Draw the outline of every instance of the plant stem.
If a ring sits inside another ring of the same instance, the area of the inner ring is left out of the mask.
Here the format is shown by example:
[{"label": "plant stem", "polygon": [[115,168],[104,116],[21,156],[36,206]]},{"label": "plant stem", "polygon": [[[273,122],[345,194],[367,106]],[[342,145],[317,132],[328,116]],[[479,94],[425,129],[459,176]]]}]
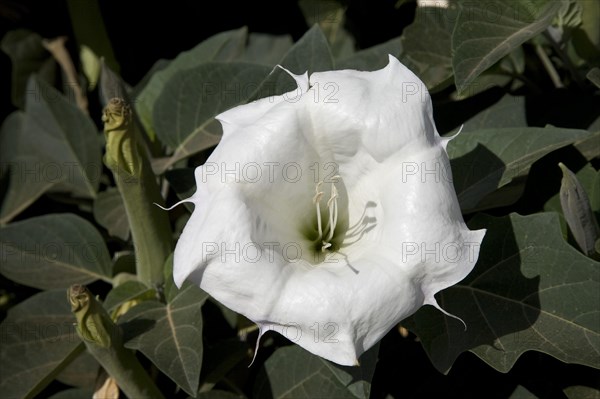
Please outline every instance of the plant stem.
[{"label": "plant stem", "polygon": [[556,88],[562,88],[564,87],[561,80],[559,75],[551,61],[541,45],[536,43],[535,47],[535,51],[541,61],[551,80],[553,84]]},{"label": "plant stem", "polygon": [[105,163],[113,172],[117,186],[123,198],[135,248],[137,271],[138,278],[150,287],[157,287],[164,282],[163,269],[165,261],[172,251],[172,235],[167,213],[160,209],[155,204],[163,205],[163,199],[158,185],[144,150],[138,147],[131,107],[122,99],[112,98],[104,110],[103,119],[105,123],[106,147]]},{"label": "plant stem", "polygon": [[85,286],[79,285],[72,285],[68,291],[68,299],[71,305],[71,309],[77,320],[77,332],[89,351],[111,377],[115,379],[120,389],[130,398],[155,398],[160,399],[164,397],[138,361],[134,352],[124,347],[121,329],[112,320],[106,311]]}]

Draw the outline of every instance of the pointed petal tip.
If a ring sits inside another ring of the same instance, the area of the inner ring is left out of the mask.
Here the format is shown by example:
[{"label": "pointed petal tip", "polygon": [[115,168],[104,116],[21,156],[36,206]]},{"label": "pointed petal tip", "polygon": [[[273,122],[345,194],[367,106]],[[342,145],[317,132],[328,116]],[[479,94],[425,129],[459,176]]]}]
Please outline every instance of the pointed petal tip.
[{"label": "pointed petal tip", "polygon": [[185,199],[181,200],[169,207],[165,207],[155,202],[152,204],[154,205],[165,211],[169,211],[182,204],[183,203],[189,202],[193,203],[190,196],[190,198]]},{"label": "pointed petal tip", "polygon": [[283,70],[291,77],[295,80],[297,84],[300,88],[303,93],[307,91],[309,87],[309,80],[308,71],[301,75],[297,75],[292,72],[286,68],[280,65],[275,66]]},{"label": "pointed petal tip", "polygon": [[452,314],[446,311],[437,303],[436,299],[432,297],[424,302],[424,304],[430,305],[436,308],[437,309],[445,315],[451,318],[455,319],[459,321],[463,324],[464,328],[464,332],[465,331],[467,330],[467,326],[465,322],[459,317]]}]

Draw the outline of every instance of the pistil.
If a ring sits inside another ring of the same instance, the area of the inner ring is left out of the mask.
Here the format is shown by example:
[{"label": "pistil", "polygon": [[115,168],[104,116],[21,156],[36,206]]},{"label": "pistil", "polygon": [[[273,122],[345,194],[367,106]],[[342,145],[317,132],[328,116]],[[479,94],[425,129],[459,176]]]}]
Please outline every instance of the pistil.
[{"label": "pistil", "polygon": [[324,182],[322,181],[318,182],[315,190],[316,194],[313,198],[313,202],[316,206],[317,218],[317,224],[318,236],[317,241],[321,241],[321,251],[323,252],[332,246],[331,241],[333,238],[338,219],[338,207],[337,200],[339,196],[338,191],[335,185],[341,177],[337,175],[332,177],[330,195],[330,197],[327,202],[328,214],[329,212],[328,224],[326,227],[325,232],[327,232],[327,237],[324,237],[324,231],[322,226],[320,202],[324,192],[319,191],[321,186]]}]

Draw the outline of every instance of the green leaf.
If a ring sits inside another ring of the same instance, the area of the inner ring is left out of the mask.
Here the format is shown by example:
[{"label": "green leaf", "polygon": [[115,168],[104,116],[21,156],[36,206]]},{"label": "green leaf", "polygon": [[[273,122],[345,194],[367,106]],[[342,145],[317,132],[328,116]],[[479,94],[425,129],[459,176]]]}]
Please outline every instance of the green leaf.
[{"label": "green leaf", "polygon": [[210,391],[198,394],[197,399],[244,399],[245,397],[241,395],[236,395],[232,393],[226,391],[216,390],[212,390],[214,391]]},{"label": "green leaf", "polygon": [[19,398],[32,397],[41,390],[67,365],[84,350],[84,346],[79,339],[74,328],[74,318],[71,312],[64,290],[42,292],[31,297],[10,309],[6,318],[0,325],[0,332],[2,340],[0,347],[0,362],[2,369],[0,376],[0,391],[5,398]]},{"label": "green leaf", "polygon": [[594,67],[586,74],[586,78],[592,82],[597,88],[600,88],[600,68],[596,67]]},{"label": "green leaf", "polygon": [[496,201],[492,198],[485,198],[497,189],[506,185],[515,179],[526,177],[532,164],[550,152],[584,138],[591,136],[588,131],[547,127],[545,128],[508,128],[488,129],[464,132],[460,134],[448,144],[448,152],[451,162],[453,181],[462,210],[466,213],[484,209],[507,205],[519,198],[525,181],[520,181],[515,193],[508,200]]},{"label": "green leaf", "polygon": [[242,55],[238,57],[238,61],[260,64],[270,66],[276,65],[289,50],[293,44],[291,37],[287,35],[275,35],[255,33],[248,34],[248,43],[246,48]]},{"label": "green leaf", "polygon": [[485,2],[467,1],[460,2],[460,9],[456,23],[456,28],[452,35],[452,64],[457,88],[460,94],[467,91],[470,85],[479,75],[517,47],[538,34],[549,26],[562,6],[563,1],[545,0],[531,0],[524,2],[509,0],[490,0]]},{"label": "green leaf", "polygon": [[510,399],[537,399],[539,398],[524,387],[520,385],[518,385],[513,392],[509,398]]},{"label": "green leaf", "polygon": [[525,97],[519,96],[504,95],[498,102],[481,112],[477,114],[464,123],[463,132],[494,128],[514,128],[527,126],[525,103]]},{"label": "green leaf", "polygon": [[232,369],[242,361],[246,360],[245,366],[251,362],[248,358],[248,344],[236,337],[232,339],[224,339],[205,349],[202,370],[202,383],[199,392],[205,392],[211,390],[218,383],[223,380]]},{"label": "green leaf", "polygon": [[600,368],[600,308],[598,302],[600,287],[600,263],[587,258],[565,242],[561,234],[557,215],[552,212],[521,217],[516,214],[500,218],[480,215],[468,223],[471,229],[488,228],[482,244],[478,262],[473,271],[461,282],[439,294],[438,301],[443,309],[463,319],[467,326],[466,332],[461,323],[444,315],[431,307],[424,307],[403,324],[418,335],[428,355],[437,369],[446,373],[460,353],[469,350],[500,372],[507,372],[524,352],[534,350],[546,353],[564,362]]},{"label": "green leaf", "polygon": [[56,379],[61,382],[68,385],[84,388],[94,386],[99,372],[100,365],[92,355],[88,351],[84,351],[78,356],[57,375]]},{"label": "green leaf", "polygon": [[600,399],[600,390],[591,387],[583,386],[571,386],[564,389],[565,396],[570,399]]},{"label": "green leaf", "polygon": [[451,3],[448,8],[432,7],[417,7],[415,18],[414,22],[404,30],[402,37],[403,52],[401,61],[419,77],[431,91],[442,89],[451,83],[452,72],[451,55],[451,45],[450,38],[454,27],[455,15],[457,11],[455,3]]},{"label": "green leaf", "polygon": [[104,308],[110,311],[112,311],[122,304],[128,301],[142,299],[150,300],[151,299],[156,298],[156,291],[143,283],[138,281],[127,281],[110,290],[103,303]]},{"label": "green leaf", "polygon": [[93,203],[93,214],[96,221],[108,231],[109,235],[120,238],[125,241],[129,238],[130,229],[125,207],[121,196],[117,188],[108,188],[107,190],[99,193]]},{"label": "green leaf", "polygon": [[195,396],[198,389],[203,350],[202,337],[202,324],[201,307],[208,295],[195,286],[190,286],[181,292],[167,305],[154,301],[146,301],[134,307],[121,318],[120,322],[126,334],[133,337],[124,344],[127,348],[139,350],[147,357],[162,371],[190,395]]},{"label": "green leaf", "polygon": [[222,133],[221,126],[213,117],[239,104],[247,103],[272,69],[265,66],[243,63],[225,63],[209,62],[187,70],[175,73],[167,83],[156,101],[153,118],[157,136],[164,143],[174,149],[174,155],[162,166],[162,170],[176,162],[195,153],[213,146],[219,142]]},{"label": "green leaf", "polygon": [[0,270],[3,275],[19,283],[41,289],[67,288],[73,284],[85,284],[98,280],[111,281],[111,260],[103,239],[93,225],[80,217],[72,214],[50,214],[7,225],[0,229],[0,254],[2,258]]},{"label": "green leaf", "polygon": [[316,72],[332,70],[334,64],[330,48],[326,38],[318,25],[314,25],[311,29],[307,31],[281,60],[280,64],[295,74],[303,74],[307,72],[310,74]]},{"label": "green leaf", "polygon": [[25,89],[30,75],[36,73],[44,80],[49,83],[54,83],[57,70],[57,64],[42,44],[42,38],[36,33],[23,29],[7,32],[2,39],[1,46],[2,50],[11,58],[12,64],[12,103],[18,108],[23,109],[25,105],[26,96],[34,94]]},{"label": "green leaf", "polygon": [[355,43],[353,38],[344,28],[345,22],[345,12],[346,6],[339,1],[335,0],[300,0],[298,4],[304,15],[308,26],[318,25],[331,47],[331,52],[335,58],[347,56],[354,52]]},{"label": "green leaf", "polygon": [[339,60],[336,60],[336,69],[353,69],[358,70],[371,71],[383,68],[388,64],[389,60],[388,55],[392,55],[398,58],[402,52],[402,41],[401,37],[397,37],[386,42],[357,52],[349,56]]},{"label": "green leaf", "polygon": [[371,382],[377,361],[379,346],[374,347],[360,357],[361,367],[352,367],[340,366],[310,353],[296,345],[279,348],[264,364],[264,373],[258,377],[254,388],[254,398],[302,398],[311,399],[316,397],[339,398],[358,398],[365,399],[369,398]]},{"label": "green leaf", "polygon": [[155,103],[162,92],[167,82],[177,73],[184,70],[196,67],[204,63],[212,61],[226,61],[234,59],[240,55],[247,39],[247,30],[245,27],[239,29],[220,33],[209,38],[190,50],[180,54],[166,67],[153,75],[138,96],[135,102],[136,110],[144,127],[151,137],[154,137],[153,118],[153,112]]},{"label": "green leaf", "polygon": [[89,388],[73,388],[71,389],[64,390],[49,397],[49,399],[73,399],[90,398],[94,394],[94,390]]},{"label": "green leaf", "polygon": [[14,114],[5,122],[0,133],[0,155],[8,170],[8,190],[5,195],[0,213],[0,223],[6,223],[48,190],[71,193],[75,197],[95,198],[102,169],[101,158],[101,149],[98,141],[96,128],[90,119],[75,104],[36,76],[30,78],[27,88],[29,94],[26,102],[25,113]]}]

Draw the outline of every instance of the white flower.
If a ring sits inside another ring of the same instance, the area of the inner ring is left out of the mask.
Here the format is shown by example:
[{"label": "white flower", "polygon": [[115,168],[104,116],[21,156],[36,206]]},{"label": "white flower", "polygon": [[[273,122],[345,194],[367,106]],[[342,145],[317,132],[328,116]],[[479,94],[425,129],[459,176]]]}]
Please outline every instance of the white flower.
[{"label": "white flower", "polygon": [[187,278],[228,307],[258,324],[261,334],[273,329],[313,353],[342,365],[356,365],[361,354],[379,341],[391,328],[425,304],[439,308],[433,295],[463,279],[474,267],[485,230],[471,231],[464,224],[453,186],[445,147],[449,139],[439,137],[434,125],[430,98],[422,82],[391,55],[388,66],[375,72],[347,70],[294,75],[298,90],[237,107],[217,116],[223,127],[223,138],[206,163],[194,171],[198,190],[189,200],[196,206],[177,244],[174,257],[174,281],[179,287]]}]

